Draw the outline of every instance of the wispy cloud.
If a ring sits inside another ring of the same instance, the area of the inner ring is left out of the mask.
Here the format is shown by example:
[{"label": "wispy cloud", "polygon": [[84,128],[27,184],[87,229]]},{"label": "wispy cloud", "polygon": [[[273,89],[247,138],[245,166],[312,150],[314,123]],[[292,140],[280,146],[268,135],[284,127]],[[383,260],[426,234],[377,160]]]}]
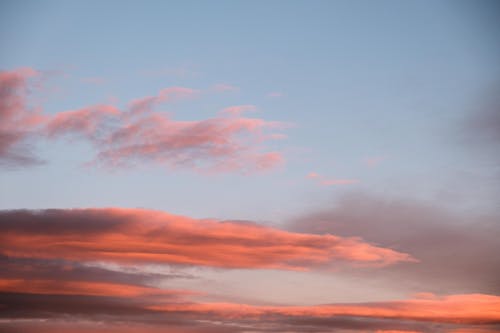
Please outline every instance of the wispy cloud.
[{"label": "wispy cloud", "polygon": [[228,108],[213,118],[186,121],[176,120],[165,114],[156,110],[161,103],[169,103],[177,100],[194,98],[199,95],[199,90],[183,87],[169,87],[161,90],[155,95],[138,98],[129,102],[125,109],[111,104],[92,105],[51,115],[44,115],[37,109],[29,109],[26,96],[29,85],[28,79],[38,74],[33,69],[21,69],[8,72],[1,72],[0,81],[2,98],[0,103],[0,162],[4,165],[32,164],[39,160],[26,148],[32,142],[27,139],[35,134],[44,136],[48,139],[56,139],[65,137],[90,142],[96,150],[96,157],[88,165],[116,168],[135,166],[147,163],[163,165],[173,168],[181,168],[204,172],[234,172],[249,173],[273,169],[284,163],[284,156],[279,152],[266,150],[264,146],[265,141],[283,137],[278,131],[286,127],[284,123],[255,118],[243,117],[241,113],[255,109],[254,105],[241,105]]},{"label": "wispy cloud", "polygon": [[89,139],[97,139],[106,119],[118,116],[120,115],[120,110],[111,105],[97,105],[76,110],[73,110],[61,112],[54,115],[46,122],[45,129],[46,134],[51,138],[62,136],[67,134],[80,135]]},{"label": "wispy cloud", "polygon": [[158,94],[154,96],[148,96],[140,98],[133,100],[129,103],[129,111],[133,114],[144,113],[152,111],[154,107],[162,103],[169,102],[180,99],[192,98],[196,96],[200,92],[194,89],[183,87],[171,87],[160,90]]},{"label": "wispy cloud", "polygon": [[134,165],[147,162],[161,164],[171,167],[181,167],[185,169],[192,169],[205,172],[251,172],[271,169],[282,163],[283,158],[280,152],[268,152],[262,151],[261,142],[268,137],[266,133],[284,127],[278,122],[271,122],[257,118],[248,118],[239,116],[231,117],[220,116],[198,121],[177,121],[169,118],[159,113],[149,113],[136,118],[120,117],[115,119],[119,125],[113,127],[108,131],[102,128],[98,130],[99,135],[93,140],[98,151],[97,157],[93,162],[113,168]]}]

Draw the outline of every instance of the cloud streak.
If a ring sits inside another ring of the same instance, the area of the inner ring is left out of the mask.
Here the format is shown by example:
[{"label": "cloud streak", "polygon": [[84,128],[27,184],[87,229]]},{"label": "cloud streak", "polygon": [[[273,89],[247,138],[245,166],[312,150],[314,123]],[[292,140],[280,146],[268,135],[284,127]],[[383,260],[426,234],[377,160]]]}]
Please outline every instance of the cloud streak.
[{"label": "cloud streak", "polygon": [[[43,319],[42,325],[57,327],[63,318],[71,318],[72,328],[85,329],[84,323],[90,324],[105,320],[108,332],[120,332],[120,324],[127,323],[127,327],[148,324],[140,331],[145,332],[155,332],[162,329],[176,327],[181,332],[186,332],[187,327],[199,332],[247,332],[251,326],[252,332],[381,332],[417,332],[424,333],[447,332],[495,332],[500,320],[499,306],[500,297],[491,295],[477,294],[452,295],[430,299],[414,299],[373,303],[341,304],[334,304],[310,306],[270,306],[228,303],[199,303],[180,298],[175,293],[155,299],[133,296],[127,298],[119,297],[51,294],[47,295],[24,293],[2,293],[3,308],[0,317],[7,315],[12,319],[0,322],[0,326],[23,327],[28,319]],[[38,330],[26,329],[22,332],[33,332]],[[16,317],[24,320],[16,323]]]},{"label": "cloud streak", "polygon": [[248,268],[302,270],[331,265],[338,261],[344,261],[371,264],[384,265],[407,261],[416,261],[410,255],[385,248],[378,247],[365,242],[358,238],[344,238],[332,235],[318,235],[294,233],[250,223],[241,223],[228,221],[200,220],[149,210],[111,208],[103,209],[46,210],[38,211],[1,211],[0,216],[0,252],[7,257],[27,257],[51,259],[56,258],[77,261],[105,261],[123,263],[162,263],[230,268]]},{"label": "cloud streak", "polygon": [[182,294],[182,291],[173,291],[147,287],[132,285],[114,283],[100,282],[76,281],[42,280],[36,279],[0,279],[0,292],[21,293],[57,295],[76,295],[99,296],[125,297]]},{"label": "cloud streak", "polygon": [[277,316],[319,318],[325,318],[339,316],[370,318],[398,319],[450,323],[473,324],[495,324],[500,322],[500,297],[496,296],[479,294],[467,294],[465,295],[453,295],[431,299],[415,299],[400,301],[345,305],[339,304],[315,306],[258,306],[224,303],[202,304],[180,304],[156,305],[148,308],[155,310],[167,312],[175,312],[215,316],[221,318],[257,318]]}]

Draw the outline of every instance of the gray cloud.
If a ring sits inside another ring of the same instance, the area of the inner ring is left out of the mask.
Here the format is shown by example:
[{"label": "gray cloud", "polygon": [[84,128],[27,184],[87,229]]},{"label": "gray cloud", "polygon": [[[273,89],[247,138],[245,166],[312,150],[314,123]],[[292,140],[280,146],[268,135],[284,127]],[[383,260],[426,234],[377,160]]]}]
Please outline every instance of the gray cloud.
[{"label": "gray cloud", "polygon": [[359,275],[408,287],[412,290],[439,293],[473,293],[478,292],[496,294],[500,293],[498,278],[500,274],[500,257],[496,255],[500,233],[500,215],[468,216],[453,214],[437,204],[428,204],[411,200],[391,200],[360,193],[352,193],[345,196],[328,208],[307,214],[290,222],[290,228],[297,231],[319,233],[334,233],[343,236],[359,236],[368,241],[408,253],[421,261],[417,263],[403,263],[393,267],[377,268],[376,274],[371,270],[344,270],[345,274]]}]

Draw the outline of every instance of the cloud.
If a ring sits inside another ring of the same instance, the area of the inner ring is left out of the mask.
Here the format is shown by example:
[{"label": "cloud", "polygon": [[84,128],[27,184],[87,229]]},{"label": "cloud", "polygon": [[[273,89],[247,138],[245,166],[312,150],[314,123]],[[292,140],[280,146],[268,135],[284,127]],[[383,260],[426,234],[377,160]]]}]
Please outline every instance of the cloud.
[{"label": "cloud", "polygon": [[454,295],[439,297],[434,300],[408,300],[355,304],[335,304],[311,306],[270,306],[227,303],[196,303],[176,300],[168,295],[162,298],[84,296],[61,295],[57,294],[45,295],[22,293],[2,293],[3,308],[0,317],[10,316],[8,320],[0,321],[0,327],[25,328],[31,319],[41,319],[37,329],[24,329],[23,332],[39,332],[42,327],[59,327],[55,331],[60,331],[64,320],[71,320],[73,329],[81,328],[83,332],[89,332],[98,323],[102,323],[97,328],[111,332],[119,332],[123,329],[142,326],[141,332],[155,332],[162,330],[185,332],[190,329],[196,332],[290,332],[379,332],[419,333],[454,332],[495,332],[500,318],[498,310],[500,297],[480,294]]},{"label": "cloud", "polygon": [[221,114],[226,115],[239,116],[243,113],[245,112],[254,111],[257,109],[255,105],[237,105],[235,106],[227,107],[222,110]]},{"label": "cloud", "polygon": [[151,113],[135,119],[119,119],[119,124],[109,131],[105,130],[100,131],[101,135],[96,141],[98,150],[97,157],[94,162],[110,167],[130,166],[139,163],[149,162],[201,171],[216,172],[249,172],[270,169],[279,165],[284,160],[280,152],[265,152],[261,150],[260,142],[268,138],[266,132],[281,128],[281,124],[277,122],[270,122],[259,118],[231,117],[218,117],[197,121],[178,121],[170,119],[161,114]]},{"label": "cloud", "polygon": [[[333,232],[344,237],[357,236],[371,240],[382,246],[393,248],[413,255],[420,260],[418,265],[403,264],[382,269],[377,272],[376,280],[390,285],[395,284],[418,291],[423,289],[438,293],[464,293],[477,292],[498,294],[500,290],[496,280],[500,273],[500,258],[495,256],[500,229],[498,223],[499,215],[477,215],[453,214],[437,204],[426,203],[408,199],[392,199],[356,192],[342,195],[339,200],[322,209],[307,213],[291,221],[289,225],[290,229],[295,231],[321,234]],[[349,276],[359,276],[373,280],[373,271],[348,271]]]},{"label": "cloud", "polygon": [[140,98],[133,100],[129,103],[129,112],[133,114],[138,114],[148,112],[154,110],[152,109],[162,103],[169,102],[176,100],[190,98],[194,97],[200,92],[191,88],[181,87],[171,87],[162,89],[156,96],[149,96]]},{"label": "cloud", "polygon": [[[475,332],[480,333],[491,332],[500,319],[500,297],[482,294],[470,294],[439,296],[423,292],[414,299],[392,301],[345,304],[341,303],[307,306],[281,305],[262,305],[198,301],[211,295],[202,295],[196,291],[167,288],[170,276],[163,276],[166,280],[158,287],[157,277],[139,270],[133,273],[125,271],[111,271],[86,265],[82,262],[53,259],[36,259],[36,252],[30,252],[23,258],[0,257],[0,331],[5,332],[49,332],[53,331],[84,332],[125,332],[129,329],[133,332],[160,332],[166,329],[170,332],[249,332],[307,332],[416,332],[427,333],[444,332],[449,333]],[[97,242],[96,228],[99,222],[90,223],[88,233],[94,234]],[[63,231],[64,238],[69,239],[67,231]],[[32,223],[42,229],[44,224]],[[28,225],[21,225],[20,229],[27,229]],[[77,229],[84,234],[85,227]],[[74,224],[76,220],[70,220],[66,223]]]},{"label": "cloud", "polygon": [[331,265],[338,261],[343,261],[385,265],[408,261],[415,261],[410,255],[375,246],[356,238],[343,238],[332,235],[317,235],[288,232],[254,224],[227,221],[199,220],[156,211],[133,209],[110,208],[102,209],[47,210],[37,211],[1,211],[0,216],[0,251],[2,255],[17,258],[29,257],[42,259],[64,259],[74,261],[102,261],[122,263],[161,263],[229,268],[246,268],[300,270]]},{"label": "cloud", "polygon": [[175,278],[186,278],[185,276],[172,274],[154,274],[137,271],[114,271],[65,260],[52,260],[28,258],[12,258],[2,257],[0,261],[0,293],[24,293],[46,295],[77,295],[117,297],[168,296],[172,297],[194,294],[184,290],[168,290],[151,287],[154,281]]},{"label": "cloud", "polygon": [[97,140],[101,130],[103,128],[106,118],[116,117],[121,113],[116,107],[109,105],[97,105],[81,109],[62,112],[56,114],[47,122],[45,131],[50,138],[67,135],[80,135],[92,140]]},{"label": "cloud", "polygon": [[193,279],[194,276],[175,271],[162,269],[160,272],[147,270],[144,266],[120,266],[93,263],[79,262],[57,259],[38,259],[30,257],[18,258],[0,257],[0,280],[44,280],[78,282],[80,281],[126,285],[147,286],[154,285],[154,281],[172,279]]},{"label": "cloud", "polygon": [[97,149],[96,156],[89,164],[115,168],[128,167],[149,162],[175,168],[182,168],[205,172],[241,172],[245,173],[268,170],[283,164],[284,159],[281,153],[274,151],[262,151],[261,142],[275,138],[275,131],[284,128],[284,124],[256,118],[243,117],[238,113],[254,108],[248,105],[230,108],[230,116],[226,113],[216,117],[202,120],[182,121],[172,119],[165,114],[153,111],[154,107],[161,102],[193,96],[196,92],[187,88],[174,87],[163,89],[158,95],[137,99],[131,102],[127,110],[123,111],[112,105],[99,105],[58,113],[47,121],[44,131],[48,138],[68,137],[88,140]]},{"label": "cloud", "polygon": [[320,185],[325,186],[344,185],[360,183],[358,179],[339,179],[327,178],[315,172],[310,172],[306,177],[313,180]]},{"label": "cloud", "polygon": [[284,137],[279,131],[287,127],[284,123],[255,118],[243,117],[241,113],[255,109],[252,105],[235,106],[212,118],[186,121],[176,120],[165,114],[155,110],[160,104],[195,97],[199,92],[193,89],[184,87],[170,87],[163,89],[156,95],[134,99],[123,109],[111,104],[99,104],[61,112],[51,115],[43,114],[39,108],[30,108],[27,101],[27,94],[32,87],[30,79],[39,75],[37,71],[27,68],[0,72],[0,166],[10,166],[31,165],[40,162],[30,150],[35,137],[43,137],[49,140],[68,138],[90,143],[96,149],[96,157],[86,164],[114,168],[129,167],[149,163],[210,173],[225,172],[251,173],[276,168],[284,163],[284,157],[280,152],[266,150],[263,142]]},{"label": "cloud", "polygon": [[156,288],[114,283],[100,282],[76,281],[64,281],[48,279],[47,280],[27,279],[0,279],[0,292],[21,293],[40,294],[76,295],[99,296],[128,297],[137,296],[181,294],[181,291],[164,290]]},{"label": "cloud", "polygon": [[[491,332],[500,320],[500,297],[491,295],[471,294],[439,296],[424,292],[414,299],[380,302],[302,306],[284,305],[276,306],[229,303],[216,303],[196,301],[201,295],[195,291],[156,287],[154,281],[159,278],[139,270],[133,274],[125,271],[114,271],[88,266],[81,262],[52,259],[36,259],[36,252],[25,253],[26,258],[14,258],[0,257],[0,331],[5,332],[51,332],[55,331],[76,332],[160,332],[197,332],[201,333],[222,332],[294,332],[369,332],[434,333],[475,332],[480,333]],[[96,241],[102,241],[97,234],[101,220],[89,224],[89,230],[85,231],[85,219],[71,219],[64,223],[75,224],[79,222],[83,224],[75,232],[93,234]],[[66,242],[70,242],[68,230],[61,230]],[[45,223],[32,222],[31,227],[43,228]],[[21,224],[20,229],[28,230],[31,225]],[[48,228],[58,227],[59,222],[52,218],[56,224]],[[112,237],[120,237],[116,231]]]},{"label": "cloud", "polygon": [[40,111],[29,107],[27,100],[28,90],[28,81],[40,74],[31,68],[22,68],[11,71],[0,71],[0,165],[10,167],[31,165],[40,163],[40,161],[31,151],[27,143],[27,139],[34,134],[34,130],[45,120]]},{"label": "cloud", "polygon": [[415,331],[411,331],[403,330],[405,331],[399,330],[379,330],[375,332],[378,333],[422,333],[420,332]]},{"label": "cloud", "polygon": [[141,102],[133,104],[129,112],[123,112],[111,105],[98,105],[77,110],[58,113],[46,123],[45,132],[48,138],[53,138],[66,136],[87,139],[97,150],[97,155],[93,163],[113,168],[135,165],[139,163],[150,162],[167,165],[171,167],[183,167],[201,171],[222,172],[240,171],[245,172],[265,170],[276,167],[284,161],[280,152],[261,152],[259,143],[272,137],[266,132],[284,127],[281,123],[266,121],[262,119],[241,117],[237,114],[227,117],[223,116],[197,121],[177,121],[169,118],[163,114],[149,111],[149,106]]},{"label": "cloud", "polygon": [[223,303],[193,304],[179,304],[155,305],[147,308],[160,311],[213,316],[219,318],[261,318],[276,316],[318,318],[326,318],[338,316],[369,318],[397,319],[449,323],[472,324],[497,324],[500,320],[500,296],[477,294],[467,294],[465,295],[451,295],[430,300],[416,299],[397,301],[357,304],[338,304],[314,306],[256,306],[240,304]]}]

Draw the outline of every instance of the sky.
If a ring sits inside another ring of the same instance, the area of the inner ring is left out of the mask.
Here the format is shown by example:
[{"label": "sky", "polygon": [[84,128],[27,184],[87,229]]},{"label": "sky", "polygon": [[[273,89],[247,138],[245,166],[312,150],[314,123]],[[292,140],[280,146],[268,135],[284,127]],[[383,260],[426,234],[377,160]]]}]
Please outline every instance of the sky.
[{"label": "sky", "polygon": [[99,332],[250,333],[273,332],[406,333],[475,333],[500,332],[500,260],[497,254],[500,227],[500,8],[495,1],[177,1],[68,1],[0,0],[0,331],[5,332]]}]

